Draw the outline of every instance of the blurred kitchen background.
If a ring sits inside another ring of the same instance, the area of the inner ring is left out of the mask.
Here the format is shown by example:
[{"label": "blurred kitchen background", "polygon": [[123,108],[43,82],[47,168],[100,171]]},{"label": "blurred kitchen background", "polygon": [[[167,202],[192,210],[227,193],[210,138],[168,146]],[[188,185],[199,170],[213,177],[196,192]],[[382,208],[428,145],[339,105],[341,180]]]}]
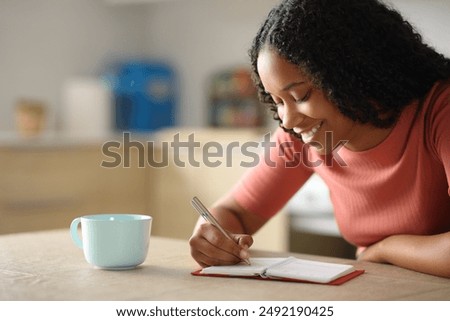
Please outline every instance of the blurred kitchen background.
[{"label": "blurred kitchen background", "polygon": [[[233,165],[214,168],[205,166],[181,168],[172,164],[164,168],[139,167],[140,148],[119,150],[123,156],[131,157],[131,166],[107,169],[99,165],[107,158],[102,152],[103,143],[114,140],[121,141],[124,130],[132,133],[132,139],[142,142],[154,141],[154,146],[145,146],[146,155],[163,155],[162,142],[171,142],[177,132],[186,140],[191,132],[202,145],[214,141],[226,146],[233,142],[260,142],[264,134],[277,127],[271,117],[258,102],[249,74],[247,50],[256,31],[270,9],[279,0],[0,0],[0,234],[68,227],[72,219],[83,214],[106,212],[133,212],[148,213],[154,217],[153,235],[188,239],[197,217],[189,203],[191,196],[198,195],[208,206],[229,189],[245,170],[238,163],[245,157],[238,151],[233,151]],[[255,246],[262,249],[283,250],[347,257],[352,257],[354,249],[341,238],[334,220],[327,189],[318,177],[314,177],[271,222],[258,233]],[[421,32],[425,39],[443,53],[450,56],[450,0],[390,0]],[[200,149],[195,152],[199,160],[202,156]]]}]

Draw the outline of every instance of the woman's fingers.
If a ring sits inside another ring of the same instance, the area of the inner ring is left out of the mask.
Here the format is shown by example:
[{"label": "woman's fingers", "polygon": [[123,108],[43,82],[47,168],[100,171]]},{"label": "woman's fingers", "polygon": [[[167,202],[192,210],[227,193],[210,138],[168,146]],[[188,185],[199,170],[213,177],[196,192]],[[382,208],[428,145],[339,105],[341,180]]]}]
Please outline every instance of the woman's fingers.
[{"label": "woman's fingers", "polygon": [[248,249],[251,245],[253,241],[250,235],[233,235],[234,241],[229,239],[225,236],[216,228],[210,224],[201,224],[189,241],[191,248],[191,255],[201,266],[220,265],[226,265],[235,264],[248,257]]}]

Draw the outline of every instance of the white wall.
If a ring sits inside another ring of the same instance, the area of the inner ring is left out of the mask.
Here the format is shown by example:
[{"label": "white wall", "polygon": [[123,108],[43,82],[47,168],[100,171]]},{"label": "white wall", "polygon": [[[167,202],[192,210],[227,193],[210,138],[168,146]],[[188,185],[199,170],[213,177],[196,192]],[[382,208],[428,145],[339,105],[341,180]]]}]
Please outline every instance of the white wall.
[{"label": "white wall", "polygon": [[426,42],[448,57],[450,57],[450,0],[386,0],[386,3],[390,3],[393,7],[398,9],[402,14],[421,34]]},{"label": "white wall", "polygon": [[[256,31],[270,9],[279,0],[176,0],[136,5],[111,5],[105,0],[0,0],[0,132],[14,128],[13,106],[18,97],[30,97],[45,100],[53,112],[51,126],[57,127],[55,117],[61,106],[61,88],[65,79],[76,76],[91,76],[97,74],[104,63],[116,57],[130,57],[143,54],[168,60],[177,68],[180,81],[180,107],[179,116],[180,124],[190,126],[206,124],[208,77],[220,69],[248,63],[247,50]],[[436,48],[450,56],[450,40],[448,34],[450,27],[450,0],[387,0],[399,8]]]},{"label": "white wall", "polygon": [[276,0],[181,0],[164,2],[150,5],[147,29],[147,52],[151,55],[166,58],[176,66],[180,80],[180,97],[179,116],[183,125],[202,125],[207,123],[207,99],[208,79],[212,73],[222,69],[239,65],[248,64],[248,57],[247,52],[255,33],[272,6],[279,1]]},{"label": "white wall", "polygon": [[75,76],[92,76],[97,74],[104,63],[117,57],[125,57],[143,54],[144,24],[146,20],[146,12],[139,6],[130,6],[112,7],[101,0],[0,0],[0,131],[12,130],[14,126],[13,108],[16,100],[21,97],[41,99],[48,104],[51,112],[50,127],[54,129],[57,125],[55,119],[61,104],[61,86],[66,79]]}]

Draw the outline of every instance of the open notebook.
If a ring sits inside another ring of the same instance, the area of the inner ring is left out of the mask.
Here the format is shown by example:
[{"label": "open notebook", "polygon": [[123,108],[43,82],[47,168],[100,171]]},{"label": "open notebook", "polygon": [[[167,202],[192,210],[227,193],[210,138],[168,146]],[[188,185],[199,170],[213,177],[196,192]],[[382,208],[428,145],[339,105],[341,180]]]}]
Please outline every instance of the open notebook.
[{"label": "open notebook", "polygon": [[243,262],[235,265],[227,266],[211,266],[192,273],[198,276],[203,276],[242,277],[285,281],[319,283],[336,285],[341,284],[363,273],[363,270],[357,270],[351,265],[330,263],[300,259],[293,257],[286,258],[250,258],[251,265],[248,265]]}]

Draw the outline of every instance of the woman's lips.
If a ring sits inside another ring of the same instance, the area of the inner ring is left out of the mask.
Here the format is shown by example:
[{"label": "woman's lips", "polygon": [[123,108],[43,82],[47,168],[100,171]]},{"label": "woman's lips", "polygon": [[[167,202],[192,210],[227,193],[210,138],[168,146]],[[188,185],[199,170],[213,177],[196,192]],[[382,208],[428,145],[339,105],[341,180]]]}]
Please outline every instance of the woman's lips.
[{"label": "woman's lips", "polygon": [[315,135],[320,129],[323,123],[324,122],[320,122],[320,123],[310,129],[310,130],[302,132],[300,128],[296,127],[293,128],[293,131],[297,134],[301,136],[303,142],[306,143],[310,143]]}]

